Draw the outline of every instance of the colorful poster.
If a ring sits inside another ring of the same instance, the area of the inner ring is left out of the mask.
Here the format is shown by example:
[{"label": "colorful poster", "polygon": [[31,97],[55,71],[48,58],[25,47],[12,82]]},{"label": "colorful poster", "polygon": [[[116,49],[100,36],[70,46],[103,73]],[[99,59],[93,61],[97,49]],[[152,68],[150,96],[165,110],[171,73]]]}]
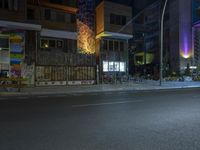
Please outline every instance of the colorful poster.
[{"label": "colorful poster", "polygon": [[11,76],[16,77],[22,76],[21,75],[21,67],[24,57],[25,41],[25,33],[23,32],[12,32],[14,33],[10,33],[10,56],[11,72]]}]

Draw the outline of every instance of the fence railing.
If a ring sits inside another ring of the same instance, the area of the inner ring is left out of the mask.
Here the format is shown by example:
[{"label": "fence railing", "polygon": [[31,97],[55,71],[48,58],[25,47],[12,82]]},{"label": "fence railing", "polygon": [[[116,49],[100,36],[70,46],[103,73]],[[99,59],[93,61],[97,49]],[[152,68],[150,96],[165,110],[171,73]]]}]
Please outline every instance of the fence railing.
[{"label": "fence railing", "polygon": [[18,91],[19,93],[21,90],[21,88],[23,88],[27,86],[27,79],[25,79],[20,77],[18,78],[0,78],[0,88],[5,88],[3,89],[12,88],[16,88]]}]

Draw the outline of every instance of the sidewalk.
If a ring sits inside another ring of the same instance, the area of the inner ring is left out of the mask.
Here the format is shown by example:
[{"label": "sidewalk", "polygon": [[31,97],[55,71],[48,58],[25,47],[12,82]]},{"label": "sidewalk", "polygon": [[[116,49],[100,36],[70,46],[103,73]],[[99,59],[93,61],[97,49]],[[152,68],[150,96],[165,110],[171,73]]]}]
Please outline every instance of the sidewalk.
[{"label": "sidewalk", "polygon": [[97,85],[77,86],[61,86],[41,87],[35,87],[22,89],[21,92],[7,92],[0,90],[0,96],[7,96],[26,95],[41,95],[60,94],[66,94],[85,93],[100,92],[119,91],[139,91],[156,90],[173,89],[192,88],[200,88],[200,82],[163,82],[162,86],[160,86],[158,81],[152,81],[148,80],[141,83],[137,83],[132,81],[127,83],[119,84],[103,84]]}]

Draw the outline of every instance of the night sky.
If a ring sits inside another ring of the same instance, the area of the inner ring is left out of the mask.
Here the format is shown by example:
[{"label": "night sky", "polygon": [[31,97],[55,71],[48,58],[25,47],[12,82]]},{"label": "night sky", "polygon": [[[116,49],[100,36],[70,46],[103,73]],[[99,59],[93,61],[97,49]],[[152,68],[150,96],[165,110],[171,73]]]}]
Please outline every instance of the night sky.
[{"label": "night sky", "polygon": [[[147,6],[151,4],[156,1],[158,0],[107,0],[110,1],[120,3],[126,5],[133,6],[134,10],[134,13],[136,13],[143,9]],[[97,4],[103,0],[96,0],[96,4]]]}]

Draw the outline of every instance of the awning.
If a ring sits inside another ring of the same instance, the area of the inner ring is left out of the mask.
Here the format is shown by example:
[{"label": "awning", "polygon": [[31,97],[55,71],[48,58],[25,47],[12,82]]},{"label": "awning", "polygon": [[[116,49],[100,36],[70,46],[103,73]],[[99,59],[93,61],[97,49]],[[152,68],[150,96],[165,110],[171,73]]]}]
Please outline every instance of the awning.
[{"label": "awning", "polygon": [[40,33],[41,36],[49,37],[58,38],[68,39],[72,39],[76,40],[77,38],[77,33],[75,32],[64,31],[58,30],[44,29],[42,29]]},{"label": "awning", "polygon": [[40,31],[41,29],[41,25],[34,24],[24,23],[16,22],[8,21],[4,21],[0,20],[0,27],[3,27],[11,29],[18,29],[27,30],[31,30]]},{"label": "awning", "polygon": [[104,31],[106,32],[103,32],[97,35],[96,38],[97,39],[103,37],[108,37],[120,39],[124,39],[127,40],[133,38],[133,35],[121,33],[114,32],[110,32]]}]

